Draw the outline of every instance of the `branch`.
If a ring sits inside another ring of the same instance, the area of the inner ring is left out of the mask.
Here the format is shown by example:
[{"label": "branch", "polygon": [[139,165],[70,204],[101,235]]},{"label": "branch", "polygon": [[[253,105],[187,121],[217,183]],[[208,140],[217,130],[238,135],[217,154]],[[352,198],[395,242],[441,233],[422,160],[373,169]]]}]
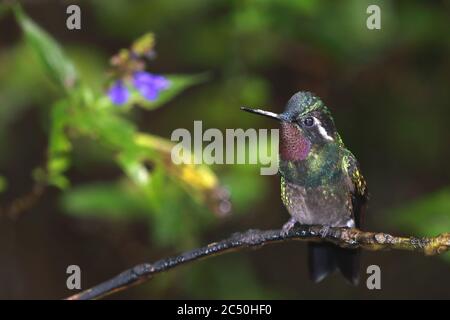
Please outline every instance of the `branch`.
[{"label": "branch", "polygon": [[301,225],[292,229],[287,234],[283,234],[282,230],[249,230],[243,233],[233,234],[230,238],[217,242],[212,243],[206,246],[188,251],[177,256],[159,260],[154,263],[144,263],[127,270],[112,278],[96,286],[67,298],[69,300],[84,300],[100,298],[123,290],[151,279],[154,275],[171,269],[183,264],[193,261],[247,248],[259,248],[264,245],[292,240],[311,241],[327,241],[343,247],[352,248],[361,248],[369,250],[377,250],[390,249],[416,251],[428,255],[437,255],[450,250],[450,233],[445,233],[438,236],[421,238],[415,237],[399,237],[384,233],[366,232],[356,229]]},{"label": "branch", "polygon": [[43,168],[40,168],[40,179],[35,180],[31,189],[29,192],[14,199],[6,206],[0,206],[0,218],[4,217],[8,218],[12,220],[17,220],[19,217],[32,208],[37,204],[45,192],[48,185],[47,176],[48,174],[47,169],[47,165],[44,165]]}]

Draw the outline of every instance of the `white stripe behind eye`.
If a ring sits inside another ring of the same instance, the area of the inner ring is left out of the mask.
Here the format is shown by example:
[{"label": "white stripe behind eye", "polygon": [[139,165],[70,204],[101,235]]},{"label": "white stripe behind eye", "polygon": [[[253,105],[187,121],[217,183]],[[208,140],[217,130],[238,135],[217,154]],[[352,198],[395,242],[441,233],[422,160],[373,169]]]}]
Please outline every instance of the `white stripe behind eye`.
[{"label": "white stripe behind eye", "polygon": [[322,125],[319,119],[313,117],[316,125],[318,128],[319,132],[323,138],[327,139],[328,140],[333,141],[333,138],[330,136],[328,134],[326,130]]}]

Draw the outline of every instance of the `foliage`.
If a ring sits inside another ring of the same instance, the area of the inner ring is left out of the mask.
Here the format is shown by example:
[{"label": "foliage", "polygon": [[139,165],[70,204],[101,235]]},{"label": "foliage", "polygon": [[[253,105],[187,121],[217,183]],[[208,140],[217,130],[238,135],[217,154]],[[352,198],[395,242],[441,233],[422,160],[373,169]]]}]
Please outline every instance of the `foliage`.
[{"label": "foliage", "polygon": [[[24,32],[26,40],[37,54],[54,84],[65,89],[65,93],[50,109],[49,143],[46,167],[35,170],[34,175],[36,179],[62,189],[67,189],[71,183],[65,174],[71,165],[72,151],[72,140],[76,138],[87,137],[108,150],[110,156],[132,184],[123,182],[122,189],[118,189],[115,183],[82,187],[67,192],[64,196],[66,207],[72,213],[107,216],[117,216],[120,210],[126,216],[137,210],[151,216],[154,233],[162,243],[177,245],[181,239],[185,240],[194,229],[188,227],[196,223],[180,223],[182,208],[176,205],[184,201],[174,201],[175,198],[184,197],[182,189],[189,190],[189,196],[200,205],[215,207],[220,199],[211,199],[216,191],[222,188],[213,172],[205,167],[194,165],[186,165],[181,168],[175,168],[170,161],[171,141],[146,133],[139,132],[136,127],[127,117],[135,105],[151,110],[161,107],[185,89],[206,79],[204,75],[165,75],[172,85],[154,100],[148,102],[137,94],[121,108],[114,105],[104,92],[93,89],[77,78],[75,66],[54,39],[31,20],[19,7],[15,7],[16,16]],[[195,210],[203,213],[203,220],[209,215],[205,210]],[[185,178],[188,172],[196,179]],[[180,233],[177,226],[184,225]],[[150,164],[155,167],[151,170],[147,169]],[[209,181],[206,185],[202,180]],[[196,238],[191,234],[191,240]]]},{"label": "foliage", "polygon": [[[210,74],[204,72],[196,74],[169,74],[163,75],[170,85],[159,92],[153,100],[142,96],[137,87],[129,86],[130,97],[124,105],[116,106],[108,96],[106,88],[113,81],[127,80],[135,71],[141,71],[154,56],[155,36],[148,32],[132,43],[129,49],[122,49],[111,60],[111,65],[105,74],[105,56],[79,47],[62,47],[53,37],[31,19],[19,5],[14,5],[12,10],[24,36],[24,44],[20,43],[14,48],[0,55],[0,62],[8,66],[0,75],[0,83],[7,75],[8,79],[1,88],[6,104],[1,110],[2,130],[20,115],[19,108],[27,105],[22,101],[36,101],[47,115],[45,122],[48,136],[48,146],[45,164],[33,170],[32,177],[40,183],[60,189],[62,210],[79,219],[106,219],[118,222],[131,220],[147,222],[154,247],[174,246],[181,250],[195,246],[202,231],[218,221],[217,217],[227,213],[229,192],[246,185],[247,192],[236,193],[236,213],[248,209],[257,199],[256,194],[265,192],[264,183],[252,179],[257,168],[242,166],[223,173],[227,186],[221,185],[218,177],[207,165],[174,165],[170,159],[170,153],[173,143],[167,139],[151,133],[138,130],[135,122],[140,112],[137,108],[147,111],[154,111],[169,103],[187,88],[203,83],[210,78]],[[83,170],[93,164],[118,168],[122,172],[115,181],[90,182],[72,185],[72,170]],[[24,59],[38,63],[32,68],[23,68]],[[6,179],[0,176],[0,193],[7,187]],[[256,87],[245,94],[261,93],[260,88]],[[257,286],[255,279],[248,278],[249,287]],[[10,142],[2,135],[2,146]],[[20,92],[30,92],[26,98]],[[137,54],[139,61],[132,57]],[[7,161],[6,155],[1,161]]]},{"label": "foliage", "polygon": [[15,6],[14,9],[16,17],[24,33],[28,43],[33,47],[34,51],[38,54],[40,59],[46,67],[49,75],[54,81],[58,85],[66,89],[68,89],[74,85],[77,79],[75,68],[69,59],[68,60],[62,50],[56,42],[43,30],[30,19],[24,13],[19,6]]}]

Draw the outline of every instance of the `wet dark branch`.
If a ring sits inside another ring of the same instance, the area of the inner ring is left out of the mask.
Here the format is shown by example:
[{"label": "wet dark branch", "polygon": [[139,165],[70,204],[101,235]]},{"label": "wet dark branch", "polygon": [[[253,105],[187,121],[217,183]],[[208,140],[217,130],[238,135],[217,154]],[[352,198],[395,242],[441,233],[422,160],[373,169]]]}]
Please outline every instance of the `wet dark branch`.
[{"label": "wet dark branch", "polygon": [[233,234],[230,238],[195,249],[170,258],[162,259],[153,263],[144,263],[127,270],[112,278],[96,286],[67,298],[71,300],[78,300],[97,299],[128,288],[148,280],[157,274],[189,262],[247,248],[259,248],[263,245],[291,240],[312,241],[328,241],[343,247],[360,248],[371,250],[391,249],[417,251],[427,255],[436,255],[448,251],[450,247],[450,233],[442,234],[436,237],[425,238],[409,237],[399,237],[384,233],[365,232],[357,229],[341,228],[328,228],[321,226],[299,226],[292,229],[288,234],[284,235],[281,230],[249,230],[243,233]]}]

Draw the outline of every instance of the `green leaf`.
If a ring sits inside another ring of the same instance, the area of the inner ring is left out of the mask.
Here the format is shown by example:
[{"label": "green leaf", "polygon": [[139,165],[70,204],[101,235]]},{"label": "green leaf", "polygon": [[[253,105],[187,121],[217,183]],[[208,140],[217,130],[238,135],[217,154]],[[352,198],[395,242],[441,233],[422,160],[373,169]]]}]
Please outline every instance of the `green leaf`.
[{"label": "green leaf", "polygon": [[191,75],[164,75],[170,81],[170,85],[167,89],[160,92],[158,98],[153,101],[149,101],[142,97],[136,90],[132,89],[132,96],[130,100],[130,104],[136,104],[141,107],[151,110],[156,109],[160,107],[172,99],[177,95],[187,88],[200,83],[205,82],[208,78],[208,74],[202,73],[203,74]]},{"label": "green leaf", "polygon": [[134,148],[133,138],[135,131],[135,126],[128,120],[110,109],[92,108],[88,107],[86,108],[78,108],[71,119],[71,123],[74,128],[79,131],[98,140],[101,143],[115,151],[120,151]]},{"label": "green leaf", "polygon": [[64,193],[62,199],[62,206],[67,213],[78,216],[117,218],[128,218],[132,215],[135,215],[146,210],[146,204],[135,190],[119,184],[99,183],[72,188]]},{"label": "green leaf", "polygon": [[27,41],[35,51],[43,64],[45,65],[50,76],[56,83],[66,89],[73,88],[77,80],[77,76],[75,68],[71,61],[66,57],[63,51],[56,41],[45,31],[36,24],[23,12],[20,6],[15,6],[14,10],[16,18],[25,35]]},{"label": "green leaf", "polygon": [[123,170],[127,175],[136,185],[140,186],[144,186],[148,184],[149,180],[149,173],[147,169],[141,162],[137,154],[130,154],[124,153],[118,156],[118,161],[121,166]]}]

